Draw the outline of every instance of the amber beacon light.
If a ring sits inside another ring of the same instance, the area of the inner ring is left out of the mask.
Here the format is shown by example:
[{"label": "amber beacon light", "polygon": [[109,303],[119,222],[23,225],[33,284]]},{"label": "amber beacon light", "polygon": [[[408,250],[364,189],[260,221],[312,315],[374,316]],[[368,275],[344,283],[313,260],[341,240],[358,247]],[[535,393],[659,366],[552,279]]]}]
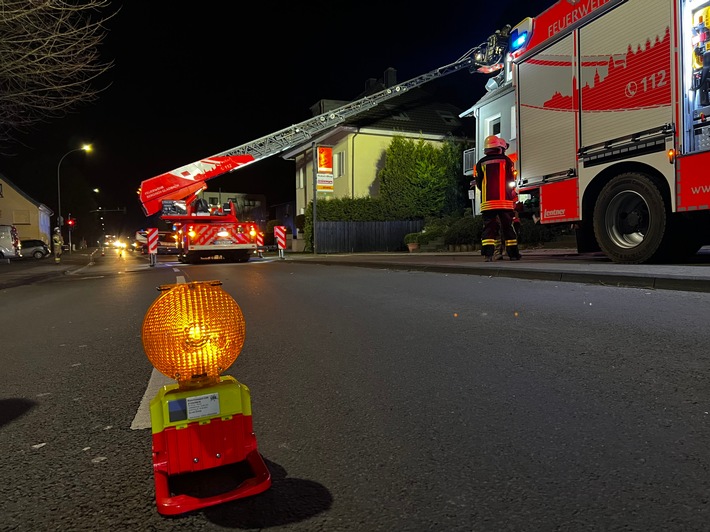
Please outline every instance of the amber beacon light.
[{"label": "amber beacon light", "polygon": [[160,286],[160,290],[164,292],[149,309],[144,320],[142,334],[144,349],[152,365],[164,375],[177,381],[181,389],[219,382],[220,375],[232,365],[242,350],[245,338],[245,321],[240,308],[234,299],[220,287],[221,283],[217,281]]},{"label": "amber beacon light", "polygon": [[[161,295],[153,302],[145,316],[142,329],[143,346],[149,360],[156,369],[177,383],[162,387],[150,403],[156,502],[159,513],[166,515],[178,514],[260,493],[271,486],[270,473],[258,451],[252,423],[251,398],[249,388],[232,377],[222,375],[234,362],[243,348],[245,337],[245,321],[239,305],[221,286],[221,281],[204,281],[160,286]],[[230,482],[224,483],[225,474],[230,476]]]}]

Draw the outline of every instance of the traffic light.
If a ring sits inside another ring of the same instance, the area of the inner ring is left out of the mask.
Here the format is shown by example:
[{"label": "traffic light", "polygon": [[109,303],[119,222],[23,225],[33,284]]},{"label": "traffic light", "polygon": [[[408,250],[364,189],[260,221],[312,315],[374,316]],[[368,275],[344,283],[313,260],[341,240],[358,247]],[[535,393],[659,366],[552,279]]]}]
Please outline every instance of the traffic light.
[{"label": "traffic light", "polygon": [[74,228],[76,221],[75,219],[70,217],[67,221],[68,228],[70,231]]}]

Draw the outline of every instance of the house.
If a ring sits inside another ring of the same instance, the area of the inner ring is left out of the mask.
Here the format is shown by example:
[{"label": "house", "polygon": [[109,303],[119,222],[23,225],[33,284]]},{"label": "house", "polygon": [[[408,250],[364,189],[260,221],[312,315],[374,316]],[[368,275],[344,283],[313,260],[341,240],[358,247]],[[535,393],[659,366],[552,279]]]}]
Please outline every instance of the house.
[{"label": "house", "polygon": [[[377,196],[379,184],[377,176],[384,163],[385,153],[394,137],[398,136],[417,141],[421,139],[438,145],[451,138],[464,142],[467,138],[465,124],[459,117],[461,109],[447,102],[438,101],[431,93],[421,87],[417,87],[353,117],[316,137],[281,154],[282,158],[295,161],[296,193],[296,214],[304,214],[314,195],[313,146],[332,146],[333,184],[332,192],[317,192],[319,198],[356,198]],[[358,99],[397,85],[396,72],[393,68],[388,68],[380,80],[368,80],[365,91]],[[314,117],[349,103],[335,100],[321,100],[310,108]]]},{"label": "house", "polygon": [[[517,161],[517,142],[515,92],[512,80],[512,64],[509,57],[505,64],[505,68],[496,76],[489,78],[485,86],[487,92],[471,107],[460,114],[459,118],[475,118],[475,146],[465,151],[463,155],[463,174],[470,180],[474,179],[473,170],[476,163],[484,154],[483,147],[485,138],[491,135],[501,136],[508,142],[509,146],[506,153],[513,161]],[[476,214],[480,213],[481,193],[474,188],[473,210]]]},{"label": "house", "polygon": [[54,214],[52,210],[28,196],[8,179],[0,173],[0,224],[14,225],[17,229],[21,240],[32,239],[39,239],[50,245],[51,239],[51,218]]}]

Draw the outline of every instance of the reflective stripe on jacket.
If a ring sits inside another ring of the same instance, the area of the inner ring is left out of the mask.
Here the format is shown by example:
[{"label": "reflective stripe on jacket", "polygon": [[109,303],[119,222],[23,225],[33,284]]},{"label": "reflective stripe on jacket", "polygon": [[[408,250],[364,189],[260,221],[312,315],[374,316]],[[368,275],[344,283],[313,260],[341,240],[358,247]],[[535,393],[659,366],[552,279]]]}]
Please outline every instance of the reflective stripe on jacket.
[{"label": "reflective stripe on jacket", "polygon": [[500,209],[513,210],[517,194],[515,190],[515,178],[513,170],[513,164],[510,158],[502,154],[487,154],[477,162],[475,169],[476,184],[482,194],[481,211]]}]

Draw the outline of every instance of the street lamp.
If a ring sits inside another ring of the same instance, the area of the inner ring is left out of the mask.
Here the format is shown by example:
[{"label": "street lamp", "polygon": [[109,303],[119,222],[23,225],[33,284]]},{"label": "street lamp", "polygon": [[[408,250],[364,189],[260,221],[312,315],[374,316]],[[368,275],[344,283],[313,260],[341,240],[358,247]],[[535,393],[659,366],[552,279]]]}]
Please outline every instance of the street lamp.
[{"label": "street lamp", "polygon": [[79,151],[84,151],[88,153],[92,150],[92,146],[89,144],[85,144],[80,148],[74,149],[69,151],[63,155],[59,161],[57,168],[57,184],[58,204],[57,223],[57,227],[61,228],[63,224],[63,219],[61,213],[61,200],[60,177],[60,170],[61,164],[66,157],[70,154]]}]

